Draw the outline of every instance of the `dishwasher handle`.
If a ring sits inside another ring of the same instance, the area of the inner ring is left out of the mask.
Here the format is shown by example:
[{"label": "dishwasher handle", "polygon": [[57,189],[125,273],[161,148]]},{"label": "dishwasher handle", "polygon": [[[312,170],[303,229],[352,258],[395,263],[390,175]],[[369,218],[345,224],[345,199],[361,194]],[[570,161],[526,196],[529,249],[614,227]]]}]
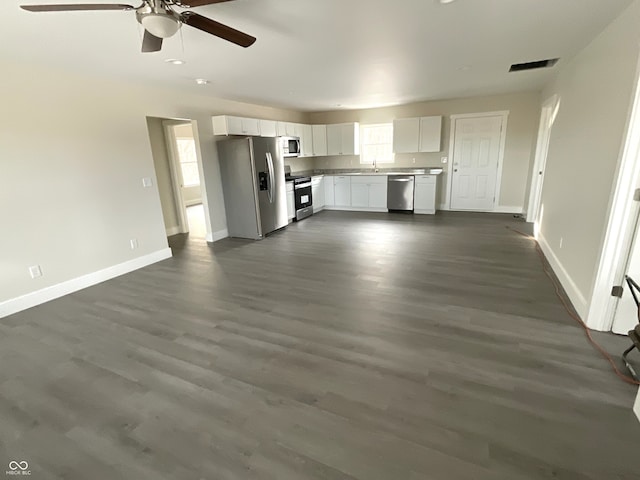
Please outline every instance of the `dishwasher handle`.
[{"label": "dishwasher handle", "polygon": [[415,180],[407,178],[403,178],[397,179],[389,178],[389,181],[396,182],[412,182]]}]

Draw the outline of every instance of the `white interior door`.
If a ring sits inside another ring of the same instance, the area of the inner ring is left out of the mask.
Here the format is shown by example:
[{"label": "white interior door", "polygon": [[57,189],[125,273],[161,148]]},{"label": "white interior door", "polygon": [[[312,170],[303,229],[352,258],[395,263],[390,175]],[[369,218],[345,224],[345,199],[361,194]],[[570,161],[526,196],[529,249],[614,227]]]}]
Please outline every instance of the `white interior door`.
[{"label": "white interior door", "polygon": [[478,117],[458,118],[453,121],[454,140],[452,170],[451,210],[490,211],[494,210],[497,177],[500,153],[503,119],[503,115]]}]

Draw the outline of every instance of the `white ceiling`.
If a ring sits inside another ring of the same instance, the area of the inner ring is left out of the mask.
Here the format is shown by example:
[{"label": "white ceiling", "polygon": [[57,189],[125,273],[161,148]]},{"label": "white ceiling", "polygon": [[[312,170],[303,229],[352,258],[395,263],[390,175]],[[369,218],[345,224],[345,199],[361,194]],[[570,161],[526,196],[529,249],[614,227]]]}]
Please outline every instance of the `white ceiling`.
[{"label": "white ceiling", "polygon": [[[0,30],[0,59],[52,65],[66,69],[200,92],[232,99],[310,111],[371,107],[427,100],[540,89],[551,77],[553,70],[507,74],[510,64],[554,57],[571,58],[592,39],[627,6],[632,0],[459,0],[444,6],[433,0],[237,0],[192,10],[258,37],[257,42],[247,50],[186,26],[174,37],[165,41],[162,53],[140,54],[141,30],[132,11],[98,12],[30,13],[17,8],[22,3],[75,3],[71,0],[3,0],[3,26]],[[77,0],[82,2],[129,3],[138,5],[139,0]],[[174,66],[164,62],[168,58],[185,59],[186,65]],[[194,78],[210,79],[210,85],[196,86]]]}]

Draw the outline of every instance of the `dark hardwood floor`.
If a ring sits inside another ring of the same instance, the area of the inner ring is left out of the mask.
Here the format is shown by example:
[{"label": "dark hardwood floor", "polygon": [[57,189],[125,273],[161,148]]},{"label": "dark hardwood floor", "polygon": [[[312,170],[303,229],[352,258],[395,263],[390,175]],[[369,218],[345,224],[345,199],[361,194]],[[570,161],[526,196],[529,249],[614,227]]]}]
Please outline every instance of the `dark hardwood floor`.
[{"label": "dark hardwood floor", "polygon": [[[201,239],[172,237],[173,258],[66,297],[0,320],[0,462],[28,461],[34,479],[130,479],[409,480],[640,479],[640,424],[631,409],[637,389],[618,380],[562,307],[542,270],[532,242],[504,228],[508,225],[524,230],[526,224],[507,215],[449,213],[427,216],[323,212],[258,242],[228,239],[209,246]],[[602,334],[596,336],[617,357],[628,342],[625,338]]]}]

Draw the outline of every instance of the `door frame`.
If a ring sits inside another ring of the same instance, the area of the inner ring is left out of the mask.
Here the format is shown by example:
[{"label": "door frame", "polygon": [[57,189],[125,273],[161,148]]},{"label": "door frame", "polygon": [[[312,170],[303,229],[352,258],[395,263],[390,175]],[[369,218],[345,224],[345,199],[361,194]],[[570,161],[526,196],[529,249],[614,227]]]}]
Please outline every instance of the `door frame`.
[{"label": "door frame", "polygon": [[611,288],[616,285],[622,285],[631,252],[640,210],[639,202],[634,201],[634,194],[640,183],[640,56],[637,63],[633,97],[630,105],[625,132],[619,155],[615,184],[610,200],[610,209],[597,271],[594,282],[586,323],[589,328],[602,331],[611,331],[619,298],[611,296]]},{"label": "door frame", "polygon": [[497,213],[514,213],[510,211],[503,212],[497,207],[501,189],[502,174],[506,141],[507,124],[510,111],[506,110],[503,111],[485,112],[450,115],[450,126],[449,167],[447,183],[447,193],[445,207],[446,210],[451,210],[452,187],[453,181],[453,165],[455,150],[455,141],[456,121],[460,119],[479,118],[497,116],[502,117],[502,123],[499,149],[495,191],[494,195],[493,208],[486,211]]},{"label": "door frame", "polygon": [[176,139],[173,127],[187,124],[191,124],[191,121],[173,120],[162,120],[164,134],[171,175],[171,182],[174,195],[178,223],[179,233],[189,233],[189,227],[186,209],[186,205],[182,193],[182,186],[183,182],[179,164],[179,156],[176,147]]},{"label": "door frame", "polygon": [[546,164],[552,127],[559,108],[558,96],[555,94],[542,103],[534,163],[532,171],[532,175],[529,193],[529,201],[525,218],[527,222],[536,224],[536,235],[537,233],[537,225],[540,208],[542,192],[544,181]]}]

